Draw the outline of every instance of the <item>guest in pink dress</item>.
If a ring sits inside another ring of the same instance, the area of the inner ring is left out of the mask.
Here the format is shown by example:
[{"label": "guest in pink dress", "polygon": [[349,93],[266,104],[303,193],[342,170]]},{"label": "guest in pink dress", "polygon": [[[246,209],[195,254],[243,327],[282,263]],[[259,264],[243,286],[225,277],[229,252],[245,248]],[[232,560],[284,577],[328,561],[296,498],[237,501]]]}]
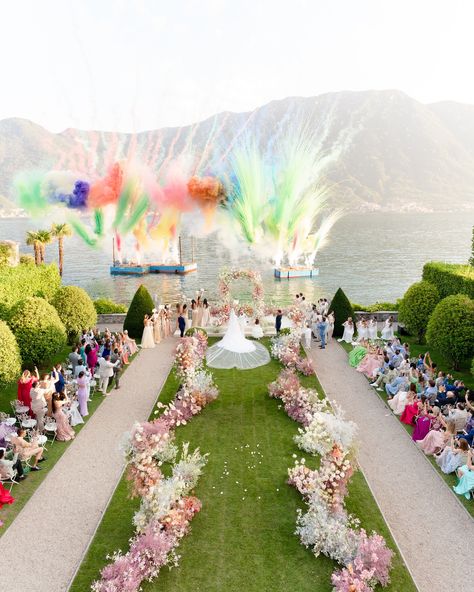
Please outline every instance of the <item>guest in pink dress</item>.
[{"label": "guest in pink dress", "polygon": [[378,348],[369,347],[368,353],[362,360],[356,368],[356,370],[365,374],[369,378],[374,379],[374,372],[383,365],[383,355],[379,352]]},{"label": "guest in pink dress", "polygon": [[432,413],[430,430],[424,439],[418,442],[420,447],[426,455],[439,454],[444,448],[455,434],[455,425],[454,421],[450,420],[446,422],[441,415],[439,407],[434,407]]},{"label": "guest in pink dress", "polygon": [[88,416],[88,408],[87,404],[88,396],[88,379],[84,371],[81,371],[78,376],[77,380],[78,388],[77,395],[79,403],[79,411],[82,417]]},{"label": "guest in pink dress", "polygon": [[75,433],[63,411],[63,407],[66,401],[63,393],[56,393],[53,398],[53,416],[56,421],[57,429],[56,436],[57,440],[62,441],[67,441],[71,440],[75,438]]},{"label": "guest in pink dress", "polygon": [[17,398],[23,405],[28,407],[30,416],[33,417],[34,415],[31,409],[31,397],[30,393],[32,386],[33,382],[39,381],[39,376],[37,368],[35,366],[35,375],[32,375],[29,370],[25,370],[22,375],[18,381],[18,393]]},{"label": "guest in pink dress", "polygon": [[412,439],[415,441],[419,441],[424,439],[430,431],[431,422],[430,418],[427,413],[427,410],[423,410],[421,414],[417,418],[415,421],[415,428],[412,435]]},{"label": "guest in pink dress", "polygon": [[97,342],[93,342],[95,343],[94,347],[87,345],[85,351],[87,359],[87,363],[92,376],[94,376],[95,370],[96,365],[97,365],[99,346]]},{"label": "guest in pink dress", "polygon": [[414,421],[419,412],[419,405],[417,401],[413,399],[412,393],[410,391],[407,398],[407,403],[400,418],[401,422],[407,425],[414,425]]}]

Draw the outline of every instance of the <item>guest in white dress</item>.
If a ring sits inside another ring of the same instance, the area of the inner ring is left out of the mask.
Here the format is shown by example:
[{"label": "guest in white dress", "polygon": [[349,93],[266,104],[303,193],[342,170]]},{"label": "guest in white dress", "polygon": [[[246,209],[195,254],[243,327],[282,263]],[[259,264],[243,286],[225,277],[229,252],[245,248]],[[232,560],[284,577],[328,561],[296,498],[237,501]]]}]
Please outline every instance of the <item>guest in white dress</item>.
[{"label": "guest in white dress", "polygon": [[257,317],[253,326],[252,331],[252,337],[255,339],[261,339],[264,335],[263,330],[261,326],[258,318]]},{"label": "guest in white dress", "polygon": [[311,328],[309,324],[307,324],[303,332],[302,338],[304,347],[307,349],[311,349],[312,333],[312,332]]},{"label": "guest in white dress", "polygon": [[343,341],[347,343],[352,343],[354,332],[354,325],[353,321],[351,317],[350,317],[342,324],[344,327],[344,332],[342,338],[338,339],[339,343]]},{"label": "guest in white dress", "polygon": [[211,318],[209,306],[206,297],[203,301],[202,323],[203,328],[210,326],[210,320]]},{"label": "guest in white dress", "polygon": [[361,321],[357,324],[358,334],[357,338],[357,342],[366,341],[368,337],[368,330],[367,323],[365,319],[361,319]]},{"label": "guest in white dress", "polygon": [[368,322],[368,338],[371,340],[376,340],[378,337],[377,326],[377,322],[375,317],[372,317]]},{"label": "guest in white dress", "polygon": [[155,344],[153,330],[153,324],[148,315],[145,315],[144,322],[144,332],[143,330],[141,345],[143,349],[154,348]]},{"label": "guest in white dress", "polygon": [[327,330],[326,343],[327,343],[331,340],[333,336],[335,320],[334,314],[332,311],[327,317]]},{"label": "guest in white dress", "polygon": [[394,338],[393,317],[394,316],[389,316],[391,317],[387,318],[384,324],[381,335],[383,340],[389,340]]}]

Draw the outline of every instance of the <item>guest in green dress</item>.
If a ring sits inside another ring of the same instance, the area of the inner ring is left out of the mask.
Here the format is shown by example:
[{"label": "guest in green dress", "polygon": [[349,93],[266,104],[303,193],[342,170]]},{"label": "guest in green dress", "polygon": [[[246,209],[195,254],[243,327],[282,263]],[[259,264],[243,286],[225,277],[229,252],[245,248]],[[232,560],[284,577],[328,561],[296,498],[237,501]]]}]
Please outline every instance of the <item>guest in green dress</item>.
[{"label": "guest in green dress", "polygon": [[367,352],[367,348],[361,345],[357,345],[349,354],[349,363],[351,367],[357,367],[364,357],[366,356]]},{"label": "guest in green dress", "polygon": [[457,469],[457,475],[459,480],[457,485],[453,487],[454,491],[459,495],[464,495],[468,499],[470,499],[473,491],[474,491],[474,471],[473,454],[473,450],[469,450],[466,464]]}]

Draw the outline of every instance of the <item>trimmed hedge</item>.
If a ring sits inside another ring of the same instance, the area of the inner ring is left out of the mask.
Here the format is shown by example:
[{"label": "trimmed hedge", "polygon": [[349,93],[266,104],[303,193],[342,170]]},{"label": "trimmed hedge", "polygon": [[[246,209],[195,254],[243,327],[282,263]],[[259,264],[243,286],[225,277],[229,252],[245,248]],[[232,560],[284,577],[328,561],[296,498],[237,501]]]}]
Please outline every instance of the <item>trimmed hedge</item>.
[{"label": "trimmed hedge", "polygon": [[29,264],[21,264],[14,267],[4,267],[0,268],[0,318],[8,322],[11,310],[19,301],[32,296],[39,297],[51,301],[62,283],[57,266],[55,264],[47,265],[33,266]]},{"label": "trimmed hedge", "polygon": [[448,296],[439,302],[432,314],[428,323],[426,338],[429,345],[437,349],[446,359],[451,361],[454,369],[458,369],[464,360],[472,358],[474,351],[474,300],[463,294]]},{"label": "trimmed hedge", "polygon": [[429,262],[424,265],[423,270],[422,279],[429,282],[437,287],[441,298],[444,298],[450,295],[457,294],[465,294],[474,300],[474,268],[469,265],[450,264],[439,262]]},{"label": "trimmed hedge", "polygon": [[415,335],[420,343],[426,330],[430,316],[440,300],[438,289],[432,284],[426,281],[423,281],[415,283],[409,287],[400,303],[399,314],[399,320],[403,322],[407,330],[410,334]]},{"label": "trimmed hedge", "polygon": [[81,335],[81,329],[89,329],[95,326],[97,322],[97,314],[93,303],[86,291],[81,288],[73,286],[62,286],[56,293],[52,301],[53,306],[55,307],[62,322],[66,330],[69,342],[72,343]]},{"label": "trimmed hedge", "polygon": [[354,312],[351,304],[347,297],[340,287],[336,292],[330,304],[329,311],[333,312],[335,317],[334,332],[334,337],[342,337],[344,329],[342,325],[349,317],[353,318],[355,324]]},{"label": "trimmed hedge", "polygon": [[151,315],[154,303],[152,298],[146,287],[142,283],[137,290],[130,304],[124,323],[124,330],[127,330],[130,337],[135,338],[141,338],[143,333],[144,326],[143,322],[145,313]]},{"label": "trimmed hedge", "polygon": [[115,302],[109,299],[105,298],[100,298],[93,301],[94,306],[97,314],[103,314],[126,313],[128,308],[124,305]]},{"label": "trimmed hedge", "polygon": [[400,299],[396,303],[388,302],[376,302],[370,305],[365,306],[355,303],[351,303],[352,307],[354,311],[358,311],[370,313],[373,313],[381,311],[396,311],[399,309]]},{"label": "trimmed hedge", "polygon": [[26,365],[38,364],[42,361],[50,358],[66,345],[66,331],[55,308],[44,299],[37,297],[28,297],[15,305],[11,311],[9,324],[17,340],[23,362]]},{"label": "trimmed hedge", "polygon": [[0,320],[0,385],[3,385],[18,379],[21,372],[21,359],[19,347],[14,335],[10,328],[5,322]]}]

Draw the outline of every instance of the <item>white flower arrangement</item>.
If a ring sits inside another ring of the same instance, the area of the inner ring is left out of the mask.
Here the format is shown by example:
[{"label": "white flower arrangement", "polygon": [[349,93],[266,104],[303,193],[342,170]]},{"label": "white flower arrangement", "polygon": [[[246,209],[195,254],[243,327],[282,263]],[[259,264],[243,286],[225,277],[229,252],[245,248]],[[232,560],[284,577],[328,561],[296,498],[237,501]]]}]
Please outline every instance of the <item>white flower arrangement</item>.
[{"label": "white flower arrangement", "polygon": [[355,438],[357,427],[354,422],[344,420],[331,413],[323,412],[317,412],[314,414],[310,423],[306,428],[299,428],[299,434],[294,437],[295,443],[303,450],[309,453],[323,455],[328,453],[332,448],[335,443],[345,452],[353,451],[355,444]]}]

